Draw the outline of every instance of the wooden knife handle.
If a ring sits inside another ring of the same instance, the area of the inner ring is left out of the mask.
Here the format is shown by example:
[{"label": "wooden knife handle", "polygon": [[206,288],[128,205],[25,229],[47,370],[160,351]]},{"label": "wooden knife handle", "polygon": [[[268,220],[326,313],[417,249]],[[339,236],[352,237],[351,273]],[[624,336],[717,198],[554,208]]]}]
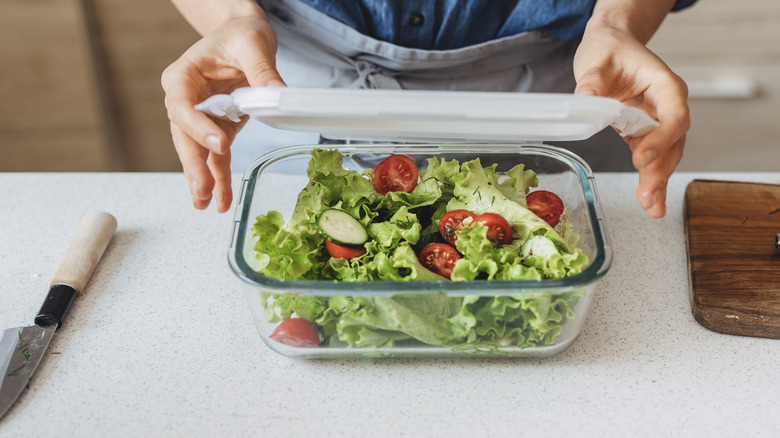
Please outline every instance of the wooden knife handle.
[{"label": "wooden knife handle", "polygon": [[117,226],[117,220],[111,215],[104,212],[95,211],[87,214],[83,219],[60,265],[53,278],[51,286],[60,285],[67,285],[74,289],[78,294],[82,294],[85,287],[113,236]]},{"label": "wooden knife handle", "polygon": [[111,239],[117,227],[116,219],[112,215],[102,212],[91,212],[84,217],[58,269],[55,274],[46,298],[38,314],[35,318],[35,323],[40,326],[59,328],[62,324],[77,296],[82,293]]}]

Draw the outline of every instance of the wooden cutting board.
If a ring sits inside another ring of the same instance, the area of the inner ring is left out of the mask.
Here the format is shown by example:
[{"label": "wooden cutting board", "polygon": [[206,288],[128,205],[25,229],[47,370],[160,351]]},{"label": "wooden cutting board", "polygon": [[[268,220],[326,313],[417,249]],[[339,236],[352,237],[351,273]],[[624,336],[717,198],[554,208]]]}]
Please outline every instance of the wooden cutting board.
[{"label": "wooden cutting board", "polygon": [[687,249],[691,306],[694,317],[704,327],[720,333],[780,339],[780,255],[776,253],[775,237],[780,231],[780,185],[740,182],[694,180],[686,188],[683,208]]}]

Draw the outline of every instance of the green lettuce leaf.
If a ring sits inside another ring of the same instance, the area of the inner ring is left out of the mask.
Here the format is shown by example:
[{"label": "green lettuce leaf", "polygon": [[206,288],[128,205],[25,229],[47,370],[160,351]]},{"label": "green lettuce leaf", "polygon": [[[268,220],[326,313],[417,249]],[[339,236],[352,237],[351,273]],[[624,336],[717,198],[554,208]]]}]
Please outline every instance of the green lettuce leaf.
[{"label": "green lettuce leaf", "polygon": [[270,277],[289,280],[298,279],[314,280],[320,278],[319,273],[328,259],[327,250],[324,249],[324,239],[315,226],[306,225],[306,222],[300,222],[291,232],[284,228],[284,218],[279,212],[271,211],[264,215],[258,216],[252,229],[253,235],[257,240],[254,247],[255,254],[261,265],[259,272]]},{"label": "green lettuce leaf", "polygon": [[451,279],[455,281],[468,281],[477,279],[500,280],[540,280],[544,278],[562,278],[574,275],[581,272],[588,264],[588,259],[578,247],[571,253],[563,252],[546,257],[537,256],[521,257],[521,246],[523,242],[515,239],[510,245],[496,245],[487,239],[487,227],[476,222],[456,232],[457,238],[456,244],[458,251],[462,253],[463,257],[455,263]]},{"label": "green lettuce leaf", "polygon": [[505,218],[511,226],[513,231],[513,238],[524,241],[530,236],[540,234],[549,238],[565,251],[571,251],[569,246],[556,230],[525,207],[525,192],[530,185],[537,183],[535,175],[531,175],[518,166],[511,170],[509,179],[499,184],[499,176],[495,172],[496,165],[483,168],[478,158],[465,163],[461,167],[461,172],[466,176],[455,185],[453,192],[455,197],[447,204],[447,210],[466,209],[478,215],[485,212],[491,212],[499,214]]},{"label": "green lettuce leaf", "polygon": [[[464,257],[456,262],[452,277],[453,281],[530,280],[565,277],[581,272],[588,263],[587,257],[576,247],[578,236],[565,216],[555,230],[527,209],[525,195],[539,183],[536,174],[519,164],[502,175],[496,174],[496,165],[483,168],[478,159],[463,163],[431,158],[421,175],[421,181],[411,193],[396,192],[380,195],[373,189],[371,168],[361,172],[343,169],[343,157],[338,151],[313,150],[307,173],[310,181],[299,194],[292,215],[286,225],[281,214],[275,211],[257,217],[252,230],[261,273],[270,277],[290,280],[382,281],[448,281],[422,266],[415,253],[422,245],[441,240],[437,222],[446,211],[462,208],[478,214],[489,211],[501,214],[512,225],[514,237],[511,244],[498,246],[486,239],[486,227],[475,223],[458,231],[457,247]],[[412,340],[470,351],[494,351],[503,347],[526,347],[553,343],[566,321],[574,316],[574,307],[583,293],[578,291],[559,294],[451,297],[440,295],[422,295],[319,297],[263,293],[268,319],[275,322],[296,316],[316,323],[321,334],[331,342],[361,347],[389,347]],[[330,258],[316,224],[320,213],[329,207],[344,210],[366,226],[369,236],[363,256],[349,260]],[[549,257],[522,257],[520,249],[526,238],[537,234],[546,235],[562,251]]]},{"label": "green lettuce leaf", "polygon": [[399,295],[392,297],[355,296],[351,297],[305,297],[286,294],[272,296],[278,298],[269,305],[269,316],[274,321],[294,316],[306,318],[316,323],[324,337],[353,347],[372,348],[393,347],[406,340],[416,340],[430,345],[452,347],[461,350],[496,349],[510,347],[524,348],[553,343],[560,333],[565,322],[574,317],[574,307],[584,292],[575,291],[559,294],[523,295],[488,297],[473,296],[459,297],[448,297],[441,295]]},{"label": "green lettuce leaf", "polygon": [[402,206],[392,215],[388,221],[370,224],[367,230],[370,238],[376,241],[379,246],[390,249],[397,247],[402,240],[407,241],[412,244],[416,243],[420,237],[421,225],[416,216],[410,212],[406,206]]}]

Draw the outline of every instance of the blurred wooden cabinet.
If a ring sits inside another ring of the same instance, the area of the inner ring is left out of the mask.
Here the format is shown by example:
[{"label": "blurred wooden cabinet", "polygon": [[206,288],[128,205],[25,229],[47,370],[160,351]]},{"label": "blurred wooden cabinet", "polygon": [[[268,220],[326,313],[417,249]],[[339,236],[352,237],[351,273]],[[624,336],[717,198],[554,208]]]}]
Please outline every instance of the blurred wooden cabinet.
[{"label": "blurred wooden cabinet", "polygon": [[162,70],[198,39],[197,35],[169,2],[160,0],[0,0],[0,163],[0,171],[177,171],[181,169],[171,141],[160,81]]},{"label": "blurred wooden cabinet", "polygon": [[8,171],[61,170],[101,170],[115,168],[113,151],[107,145],[104,115],[101,110],[99,89],[95,76],[85,19],[79,0],[0,0],[0,99],[0,170]]},{"label": "blurred wooden cabinet", "polygon": [[670,15],[648,45],[666,61],[668,65],[688,82],[692,125],[687,137],[686,150],[679,169],[701,171],[777,171],[780,160],[780,52],[780,3],[776,0],[746,0],[739,2],[728,0],[699,0],[693,7]]}]

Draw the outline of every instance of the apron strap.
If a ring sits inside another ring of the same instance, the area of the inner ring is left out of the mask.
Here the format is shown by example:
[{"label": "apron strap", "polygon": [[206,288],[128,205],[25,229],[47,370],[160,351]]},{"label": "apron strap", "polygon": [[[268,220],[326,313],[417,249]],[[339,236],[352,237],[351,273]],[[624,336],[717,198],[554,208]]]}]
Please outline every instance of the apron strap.
[{"label": "apron strap", "polygon": [[365,60],[360,60],[353,63],[359,77],[348,88],[390,89],[403,89],[398,81],[394,78],[392,73],[383,71],[375,65]]}]

